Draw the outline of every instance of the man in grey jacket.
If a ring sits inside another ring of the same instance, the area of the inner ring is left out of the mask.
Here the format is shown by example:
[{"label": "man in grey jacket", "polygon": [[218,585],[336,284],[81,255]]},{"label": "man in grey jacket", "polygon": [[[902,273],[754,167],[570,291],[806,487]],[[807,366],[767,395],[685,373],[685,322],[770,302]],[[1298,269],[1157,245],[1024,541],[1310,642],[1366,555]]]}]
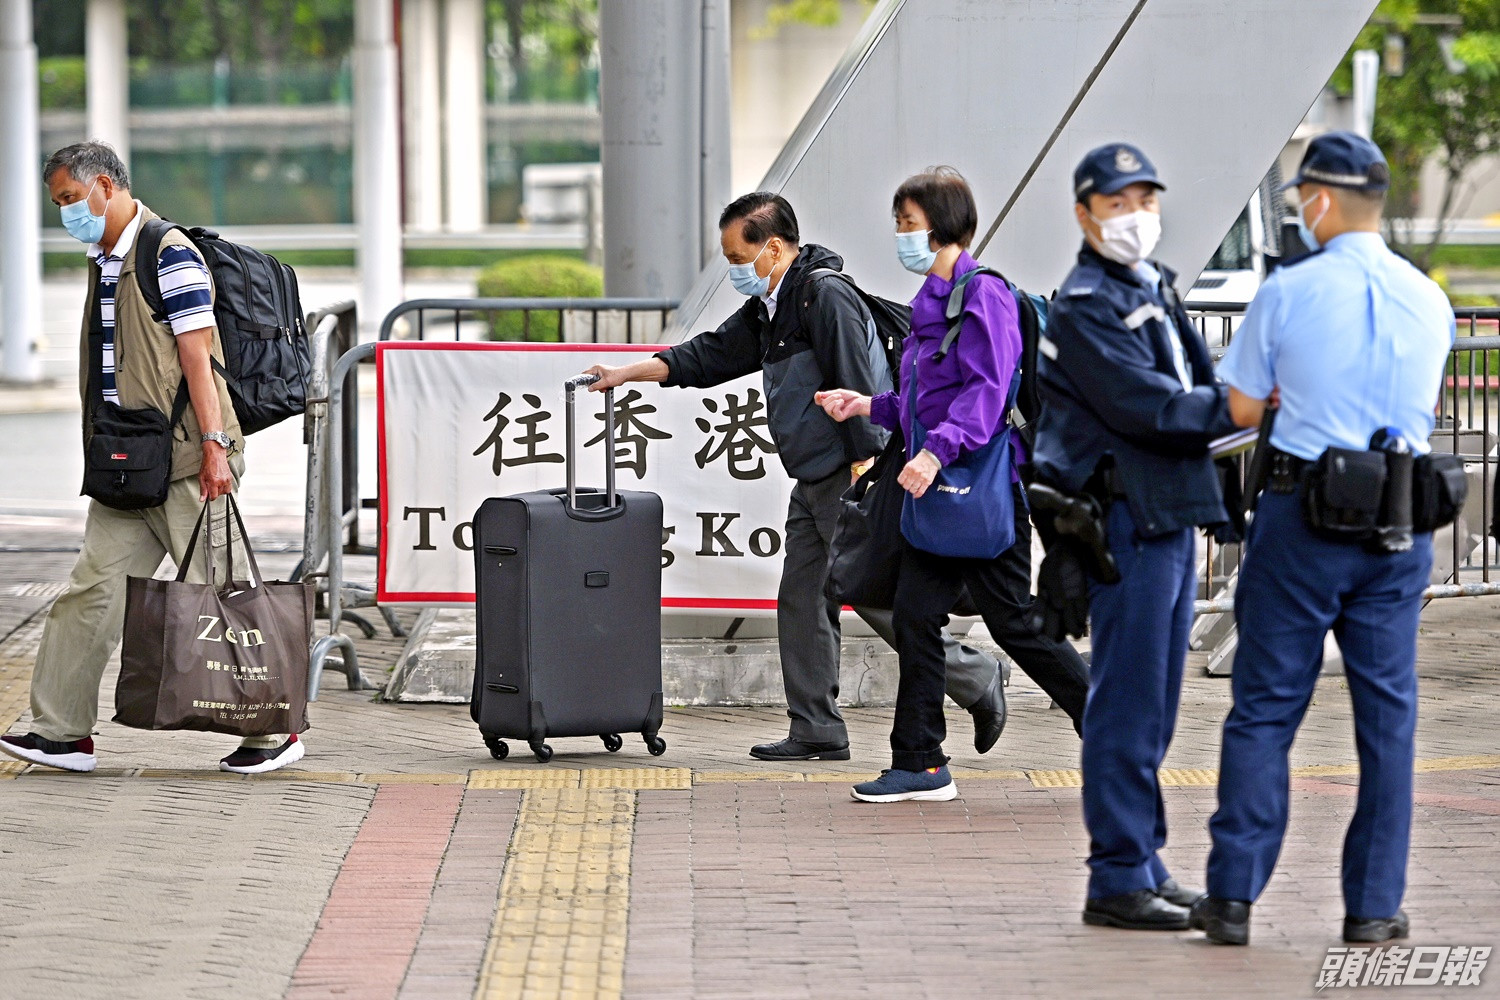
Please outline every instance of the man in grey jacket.
[{"label": "man in grey jacket", "polygon": [[[789,203],[779,195],[760,191],[734,200],[720,216],[721,243],[735,288],[749,298],[724,324],[641,362],[620,367],[595,366],[596,392],[635,380],[704,389],[760,371],[764,373],[770,430],[786,471],[795,481],[786,526],[786,553],[778,599],[778,636],[790,727],[788,738],[751,748],[751,756],[769,761],[850,759],[847,729],[837,706],[840,643],[839,606],[824,595],[841,493],[885,444],[886,433],[862,418],[836,424],[814,402],[814,393],[842,386],[872,395],[892,388],[889,366],[867,307],[847,280],[812,274],[824,270],[842,271],[842,258],[823,247],[801,244],[796,217]],[[976,749],[983,753],[994,745],[1005,724],[1005,702],[996,660],[957,642],[945,632],[947,694],[974,716]],[[855,609],[889,644],[894,642],[890,611]]]}]

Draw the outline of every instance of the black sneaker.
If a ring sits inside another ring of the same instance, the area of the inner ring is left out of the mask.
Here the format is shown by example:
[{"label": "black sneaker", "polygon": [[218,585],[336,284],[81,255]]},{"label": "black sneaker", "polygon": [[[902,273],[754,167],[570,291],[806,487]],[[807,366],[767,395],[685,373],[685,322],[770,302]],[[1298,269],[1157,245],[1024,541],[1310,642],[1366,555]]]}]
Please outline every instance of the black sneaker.
[{"label": "black sneaker", "polygon": [[75,772],[92,772],[97,765],[92,738],[88,737],[74,741],[51,741],[29,733],[24,735],[10,735],[0,736],[0,751],[12,757],[44,766]]},{"label": "black sneaker", "polygon": [[292,735],[278,748],[259,748],[241,747],[220,761],[220,771],[246,774],[264,773],[275,770],[302,759],[305,754],[305,747],[296,735]]}]

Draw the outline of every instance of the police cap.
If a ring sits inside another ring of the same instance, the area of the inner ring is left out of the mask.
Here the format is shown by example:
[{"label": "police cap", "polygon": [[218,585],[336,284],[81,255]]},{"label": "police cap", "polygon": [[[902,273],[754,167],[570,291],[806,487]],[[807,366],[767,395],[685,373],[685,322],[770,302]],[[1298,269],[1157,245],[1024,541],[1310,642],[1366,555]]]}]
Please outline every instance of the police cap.
[{"label": "police cap", "polygon": [[1370,192],[1386,191],[1390,185],[1390,171],[1382,152],[1371,140],[1346,130],[1318,135],[1309,144],[1296,176],[1283,186],[1283,190],[1306,183],[1313,183]]},{"label": "police cap", "polygon": [[1134,183],[1142,182],[1150,184],[1159,189],[1166,189],[1157,176],[1154,166],[1137,147],[1124,143],[1111,143],[1092,150],[1083,159],[1075,170],[1073,179],[1076,200],[1083,201],[1092,194],[1113,194]]}]

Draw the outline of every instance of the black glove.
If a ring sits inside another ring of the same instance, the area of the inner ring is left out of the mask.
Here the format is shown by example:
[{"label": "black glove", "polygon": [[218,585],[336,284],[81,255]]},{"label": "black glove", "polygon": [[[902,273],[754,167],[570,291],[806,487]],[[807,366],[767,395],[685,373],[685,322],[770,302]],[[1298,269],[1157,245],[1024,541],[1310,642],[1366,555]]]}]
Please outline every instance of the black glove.
[{"label": "black glove", "polygon": [[1063,641],[1067,636],[1082,637],[1087,633],[1089,602],[1089,576],[1085,568],[1089,557],[1083,546],[1075,539],[1062,537],[1047,553],[1040,567],[1038,581],[1038,595],[1028,616],[1028,624],[1032,630],[1055,641]]}]

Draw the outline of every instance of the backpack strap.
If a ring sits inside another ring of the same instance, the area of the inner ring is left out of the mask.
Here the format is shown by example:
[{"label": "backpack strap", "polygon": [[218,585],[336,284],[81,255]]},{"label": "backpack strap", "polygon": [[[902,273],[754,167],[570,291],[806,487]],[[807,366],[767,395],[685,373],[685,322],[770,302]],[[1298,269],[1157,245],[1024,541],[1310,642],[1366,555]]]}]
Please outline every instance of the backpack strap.
[{"label": "backpack strap", "polygon": [[932,358],[937,362],[944,360],[956,342],[962,330],[965,292],[972,279],[981,274],[987,274],[998,278],[1009,286],[1004,277],[994,269],[982,265],[962,275],[954,282],[945,311],[945,317],[951,324],[938,350]]},{"label": "backpack strap", "polygon": [[[166,323],[164,301],[160,286],[158,266],[162,242],[167,232],[174,229],[187,233],[186,229],[163,218],[158,217],[147,220],[137,234],[135,279],[145,301],[157,323]],[[142,267],[142,260],[149,262],[149,266]]]}]

